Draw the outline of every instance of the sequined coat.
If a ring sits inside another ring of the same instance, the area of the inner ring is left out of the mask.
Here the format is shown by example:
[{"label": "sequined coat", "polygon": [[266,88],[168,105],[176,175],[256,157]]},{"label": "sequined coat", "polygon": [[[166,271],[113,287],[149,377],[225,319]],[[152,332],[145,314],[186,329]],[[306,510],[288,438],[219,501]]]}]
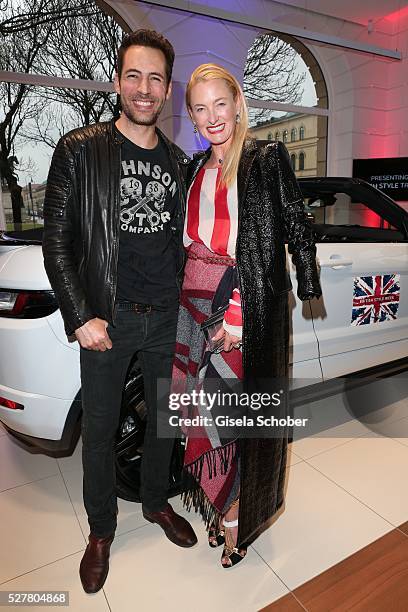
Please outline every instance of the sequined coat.
[{"label": "sequined coat", "polygon": [[[243,319],[243,333],[242,344],[244,375],[251,388],[256,388],[256,380],[270,378],[286,377],[288,373],[289,333],[288,294],[292,286],[286,266],[285,238],[296,269],[299,299],[304,300],[321,295],[316,259],[316,251],[311,227],[305,215],[303,199],[294,174],[286,147],[280,142],[261,142],[250,139],[244,146],[238,172],[238,229],[236,256],[240,284]],[[250,542],[280,507],[283,501],[287,446],[287,433],[284,429],[282,437],[265,439],[244,439],[240,441],[241,475],[239,526],[239,543]],[[190,164],[188,178],[189,185],[212,153],[209,149],[196,155]]]}]

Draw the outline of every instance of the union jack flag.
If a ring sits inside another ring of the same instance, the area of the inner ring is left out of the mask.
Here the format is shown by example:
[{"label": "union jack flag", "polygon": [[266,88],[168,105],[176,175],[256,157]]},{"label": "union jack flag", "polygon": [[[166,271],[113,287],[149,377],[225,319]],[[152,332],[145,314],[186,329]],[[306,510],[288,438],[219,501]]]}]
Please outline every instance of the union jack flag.
[{"label": "union jack flag", "polygon": [[351,325],[355,326],[381,322],[396,319],[399,305],[400,289],[400,274],[387,274],[383,275],[355,277],[354,280],[353,303]]}]

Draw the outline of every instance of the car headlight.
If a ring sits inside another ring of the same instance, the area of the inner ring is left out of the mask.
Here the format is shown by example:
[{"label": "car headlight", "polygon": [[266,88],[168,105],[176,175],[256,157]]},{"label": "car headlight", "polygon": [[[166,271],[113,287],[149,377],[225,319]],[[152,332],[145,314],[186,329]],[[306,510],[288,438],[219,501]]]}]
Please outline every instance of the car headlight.
[{"label": "car headlight", "polygon": [[58,309],[58,305],[53,291],[37,290],[30,291],[10,289],[0,289],[0,317],[5,317],[35,319],[50,315]]}]

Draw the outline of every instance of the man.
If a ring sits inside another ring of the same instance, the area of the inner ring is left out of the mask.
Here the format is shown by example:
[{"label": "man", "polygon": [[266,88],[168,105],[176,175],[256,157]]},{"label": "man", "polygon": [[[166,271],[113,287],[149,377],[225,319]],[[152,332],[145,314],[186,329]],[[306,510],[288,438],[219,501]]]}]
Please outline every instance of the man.
[{"label": "man", "polygon": [[51,284],[57,296],[68,336],[74,333],[80,345],[83,413],[82,426],[84,485],[84,501],[90,526],[89,543],[81,562],[80,575],[85,592],[97,592],[105,582],[109,567],[109,553],[116,526],[117,509],[113,447],[120,414],[122,392],[129,364],[136,352],[142,369],[148,413],[141,478],[142,509],[145,519],[161,526],[170,540],[181,547],[193,546],[197,540],[190,523],[174,512],[167,500],[169,468],[174,440],[156,437],[157,378],[170,379],[175,342],[179,290],[183,265],[182,232],[185,201],[183,174],[188,160],[182,151],[168,140],[155,126],[165,102],[171,94],[171,79],[174,51],[170,43],[158,33],[150,30],[139,30],[125,37],[119,49],[114,88],[121,98],[122,112],[117,122],[101,123],[74,130],[60,140],[55,150],[49,174],[44,209],[45,222],[43,248],[45,265]]}]

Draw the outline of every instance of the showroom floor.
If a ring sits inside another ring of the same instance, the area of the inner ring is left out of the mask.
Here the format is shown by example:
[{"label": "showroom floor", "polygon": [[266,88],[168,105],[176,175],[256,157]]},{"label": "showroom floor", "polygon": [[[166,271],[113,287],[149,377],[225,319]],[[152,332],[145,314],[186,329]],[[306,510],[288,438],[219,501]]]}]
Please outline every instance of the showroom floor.
[{"label": "showroom floor", "polygon": [[[285,599],[267,608],[278,612],[286,610],[382,610],[357,597],[366,580],[363,572],[359,584],[347,583],[346,589],[354,589],[354,606],[341,605],[348,598],[337,589],[330,605],[310,596],[310,586],[298,587],[326,570],[336,573],[332,567],[378,539],[390,548],[396,548],[394,530],[408,520],[408,399],[402,399],[370,415],[364,421],[350,420],[338,426],[328,435],[300,440],[291,444],[285,508],[278,518],[250,549],[246,561],[226,573],[219,564],[220,551],[208,547],[203,529],[197,516],[183,512],[178,498],[173,500],[173,506],[189,517],[199,537],[199,544],[191,549],[178,548],[165,539],[160,529],[144,521],[139,505],[120,501],[118,533],[112,547],[111,571],[103,591],[91,596],[83,593],[78,576],[78,565],[85,547],[88,530],[81,499],[81,468],[80,443],[71,457],[59,459],[27,453],[0,428],[0,543],[0,591],[31,590],[64,590],[70,592],[70,609],[77,611],[106,611],[121,612],[140,610],[144,612],[192,610],[197,611],[256,611],[287,595]],[[407,585],[408,552],[402,552],[398,573]],[[408,598],[393,610],[408,610]],[[403,530],[395,532],[400,538],[408,540]]]}]

